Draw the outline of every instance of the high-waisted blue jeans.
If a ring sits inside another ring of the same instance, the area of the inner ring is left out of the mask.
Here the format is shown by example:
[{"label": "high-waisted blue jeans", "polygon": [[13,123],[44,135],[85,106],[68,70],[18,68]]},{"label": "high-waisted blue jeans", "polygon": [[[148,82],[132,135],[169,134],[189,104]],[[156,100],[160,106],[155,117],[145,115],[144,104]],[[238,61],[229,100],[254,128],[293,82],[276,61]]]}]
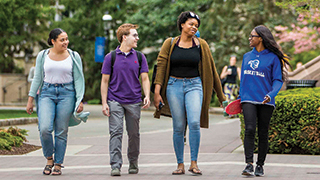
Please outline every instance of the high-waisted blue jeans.
[{"label": "high-waisted blue jeans", "polygon": [[[38,117],[40,136],[41,143],[42,145],[43,153],[46,158],[50,157],[54,154],[54,162],[58,164],[62,164],[64,159],[66,148],[67,142],[68,124],[75,107],[75,100],[76,100],[74,87],[73,82],[65,84],[51,84],[44,82],[41,93],[39,96],[38,104],[39,108]],[[53,143],[52,131],[54,130],[54,141]]]},{"label": "high-waisted blue jeans", "polygon": [[184,161],[183,152],[184,154],[184,134],[186,123],[188,120],[189,132],[189,140],[191,156],[191,161],[197,161],[200,142],[200,120],[202,104],[203,97],[202,84],[200,77],[193,78],[189,79],[179,79],[170,77],[168,81],[167,90],[166,94],[172,116],[173,122],[173,140],[174,148],[177,160],[177,163],[183,163]]}]

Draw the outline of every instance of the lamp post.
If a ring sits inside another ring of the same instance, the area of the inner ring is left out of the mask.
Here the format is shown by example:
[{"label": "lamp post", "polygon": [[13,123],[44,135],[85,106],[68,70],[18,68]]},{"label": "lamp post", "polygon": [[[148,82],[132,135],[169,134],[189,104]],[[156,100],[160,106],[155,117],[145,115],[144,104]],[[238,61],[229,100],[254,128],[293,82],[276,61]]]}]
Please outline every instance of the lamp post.
[{"label": "lamp post", "polygon": [[109,31],[111,27],[112,16],[107,12],[103,15],[102,19],[104,24],[104,29],[106,36],[106,51],[108,54],[109,50],[109,41],[110,41],[109,37],[110,39],[109,35]]}]

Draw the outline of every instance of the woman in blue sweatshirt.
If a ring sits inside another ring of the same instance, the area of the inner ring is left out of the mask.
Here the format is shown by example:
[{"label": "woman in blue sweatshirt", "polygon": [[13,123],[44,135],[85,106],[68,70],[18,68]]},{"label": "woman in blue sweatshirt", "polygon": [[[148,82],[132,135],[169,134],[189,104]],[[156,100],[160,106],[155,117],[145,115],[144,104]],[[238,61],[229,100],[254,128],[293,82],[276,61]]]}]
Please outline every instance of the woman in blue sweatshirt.
[{"label": "woman in blue sweatshirt", "polygon": [[[287,60],[285,60],[286,56],[281,52],[280,47],[276,42],[272,34],[268,28],[262,25],[261,25],[254,28],[249,36],[250,46],[254,49],[243,56],[241,72],[240,91],[239,97],[242,105],[245,125],[245,135],[244,142],[245,158],[247,164],[241,175],[245,175],[252,176],[250,175],[262,176],[264,175],[263,168],[264,163],[268,149],[268,132],[270,121],[275,105],[275,97],[281,88],[286,76],[285,75],[286,72],[283,70],[284,64],[289,64]],[[258,156],[257,165],[254,173],[253,168],[253,161],[254,143],[257,123],[258,125],[258,135],[259,139],[258,148]]]}]

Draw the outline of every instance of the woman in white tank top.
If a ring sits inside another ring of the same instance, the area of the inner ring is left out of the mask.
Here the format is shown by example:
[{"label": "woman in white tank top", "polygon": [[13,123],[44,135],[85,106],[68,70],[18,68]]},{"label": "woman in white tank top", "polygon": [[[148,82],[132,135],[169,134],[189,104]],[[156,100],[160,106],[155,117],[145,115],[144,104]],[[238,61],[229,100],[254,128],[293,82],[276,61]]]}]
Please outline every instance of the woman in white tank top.
[{"label": "woman in white tank top", "polygon": [[[78,89],[79,84],[78,77],[81,79],[81,89],[84,89],[84,77],[83,76],[81,60],[80,55],[73,53],[69,53],[68,47],[69,41],[67,33],[61,29],[57,28],[50,32],[48,40],[48,44],[53,46],[52,48],[42,51],[38,54],[36,65],[36,73],[30,89],[27,107],[27,112],[31,115],[33,107],[34,91],[39,89],[38,110],[38,115],[40,138],[44,155],[47,160],[47,163],[43,171],[43,174],[48,175],[61,175],[61,169],[65,154],[67,142],[67,137],[69,121],[75,111],[79,114],[83,109],[83,103],[76,104],[79,98]],[[80,98],[83,98],[84,91],[80,94]],[[77,89],[75,89],[75,84],[77,84]],[[54,139],[52,133],[54,130]]]}]

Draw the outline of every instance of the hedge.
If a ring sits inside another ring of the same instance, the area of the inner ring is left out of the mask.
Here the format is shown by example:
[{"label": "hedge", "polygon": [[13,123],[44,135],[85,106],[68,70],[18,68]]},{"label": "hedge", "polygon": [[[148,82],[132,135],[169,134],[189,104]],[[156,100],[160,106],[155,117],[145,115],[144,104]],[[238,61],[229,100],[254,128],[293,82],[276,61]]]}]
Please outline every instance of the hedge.
[{"label": "hedge", "polygon": [[[276,99],[276,109],[273,113],[270,124],[269,133],[269,153],[286,154],[320,154],[320,88],[298,88],[284,91],[280,91]],[[243,115],[240,115],[241,127],[241,131],[240,136],[243,142],[244,136],[244,122]],[[256,135],[255,148],[255,152],[257,152],[258,139]]]}]

